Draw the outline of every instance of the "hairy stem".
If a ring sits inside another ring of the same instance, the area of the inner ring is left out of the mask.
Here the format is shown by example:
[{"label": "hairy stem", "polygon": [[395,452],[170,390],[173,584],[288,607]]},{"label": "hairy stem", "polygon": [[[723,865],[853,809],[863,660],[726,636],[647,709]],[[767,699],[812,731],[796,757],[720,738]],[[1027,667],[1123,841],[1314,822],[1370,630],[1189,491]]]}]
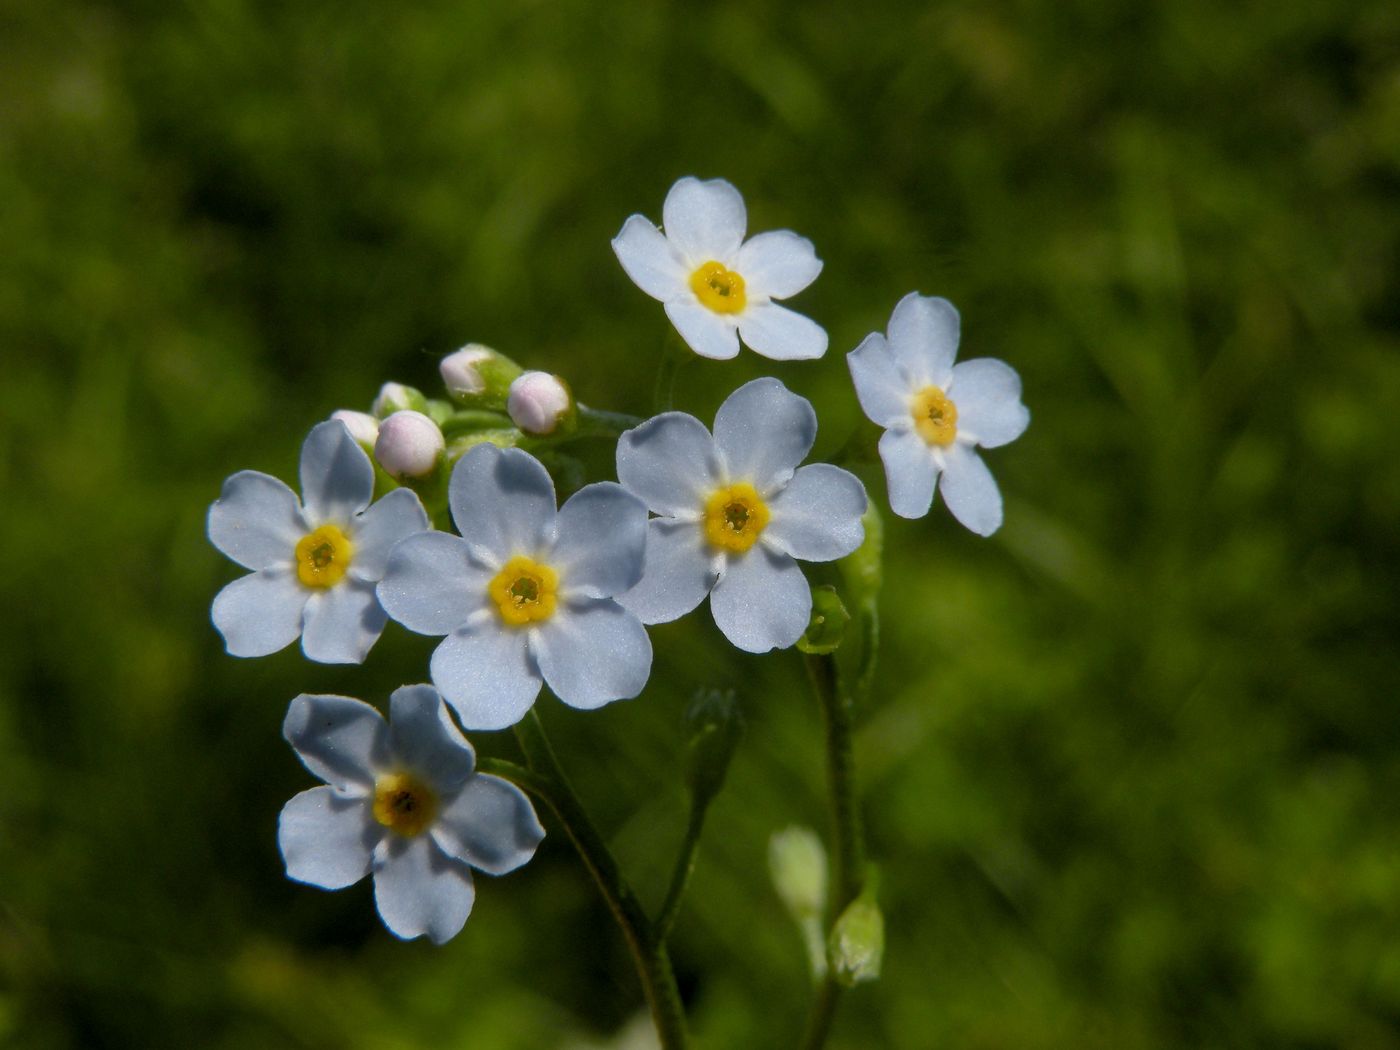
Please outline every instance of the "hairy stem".
[{"label": "hairy stem", "polygon": [[632,954],[663,1050],[685,1050],[687,1039],[684,1013],[666,946],[656,935],[637,897],[567,779],[555,755],[536,712],[532,710],[514,729],[530,768],[528,781],[518,782],[521,787],[535,794],[554,811],[604,898]]}]

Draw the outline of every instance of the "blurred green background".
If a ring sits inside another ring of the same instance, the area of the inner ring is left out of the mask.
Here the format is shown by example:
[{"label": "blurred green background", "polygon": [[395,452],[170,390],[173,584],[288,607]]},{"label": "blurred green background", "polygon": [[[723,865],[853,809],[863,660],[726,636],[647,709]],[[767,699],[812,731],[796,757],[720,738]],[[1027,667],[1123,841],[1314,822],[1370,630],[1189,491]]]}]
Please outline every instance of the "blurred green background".
[{"label": "blurred green background", "polygon": [[[346,692],[382,705],[392,686],[422,678],[433,642],[391,626],[363,669],[227,657],[207,618],[211,596],[239,571],[204,542],[204,514],[226,474],[249,467],[292,478],[302,435],[337,406],[363,407],[387,378],[437,389],[436,358],[472,339],[565,375],[585,402],[645,415],[666,319],[620,271],[607,243],[631,211],[654,217],[678,175],[726,176],[746,194],[752,231],[790,226],[814,239],[827,268],[795,305],[829,327],[833,350],[818,364],[689,363],[678,404],[705,419],[740,381],[773,373],[818,404],[821,458],[867,432],[842,357],[911,289],[951,297],[964,313],[964,356],[1000,356],[1021,371],[1034,420],[1025,438],[987,457],[1007,497],[1007,526],[981,542],[945,514],[890,523],[879,696],[860,716],[859,771],[890,931],[884,979],[847,997],[832,1045],[847,1048],[1400,1047],[1400,226],[1400,4],[1020,0],[892,6],[868,3],[335,3],[5,0],[0,20],[0,1044],[26,1048],[588,1048],[624,1045],[640,996],[616,930],[559,833],[514,877],[481,880],[475,915],[448,947],[398,943],[378,925],[367,883],[332,895],[285,881],[274,838],[280,804],[312,782],[278,734],[287,701],[300,690]],[[824,828],[819,721],[795,652],[754,659],[725,646],[704,612],[655,631],[656,671],[645,698],[587,716],[550,701],[542,710],[571,773],[648,903],[659,900],[685,805],[675,768],[685,699],[701,684],[738,688],[751,728],[713,815],[673,952],[700,1046],[793,1046],[809,997],[801,946],[766,878],[767,836],[794,821]],[[509,734],[476,734],[482,752],[513,756]],[[864,464],[872,497],[886,500],[878,466]]]}]

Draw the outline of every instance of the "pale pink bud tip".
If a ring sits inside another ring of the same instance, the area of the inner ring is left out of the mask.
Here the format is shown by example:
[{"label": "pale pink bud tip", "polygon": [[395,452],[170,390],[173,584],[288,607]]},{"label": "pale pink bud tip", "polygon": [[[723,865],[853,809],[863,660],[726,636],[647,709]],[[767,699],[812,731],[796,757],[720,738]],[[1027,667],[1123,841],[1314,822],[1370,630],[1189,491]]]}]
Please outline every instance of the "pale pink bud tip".
[{"label": "pale pink bud tip", "polygon": [[527,371],[515,379],[510,386],[507,404],[508,414],[517,427],[528,433],[542,435],[551,433],[571,407],[571,400],[568,390],[558,377],[542,371]]},{"label": "pale pink bud tip", "polygon": [[375,458],[391,476],[402,478],[416,478],[425,476],[434,470],[445,448],[444,438],[438,426],[424,414],[409,409],[393,413],[380,423],[378,439],[375,444]]}]

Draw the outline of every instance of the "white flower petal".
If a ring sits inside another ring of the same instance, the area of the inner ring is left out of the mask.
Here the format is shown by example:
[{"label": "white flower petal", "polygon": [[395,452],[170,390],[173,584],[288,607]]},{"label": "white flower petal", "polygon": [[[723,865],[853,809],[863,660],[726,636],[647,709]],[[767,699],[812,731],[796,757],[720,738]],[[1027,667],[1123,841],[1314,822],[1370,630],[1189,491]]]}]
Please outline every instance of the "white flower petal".
[{"label": "white flower petal", "polygon": [[322,694],[300,694],[291,702],[282,727],[283,735],[307,769],[343,794],[366,795],[372,791],[377,774],[390,763],[389,736],[384,720],[375,708],[355,698]]},{"label": "white flower petal", "polygon": [[454,724],[437,690],[427,685],[411,685],[398,688],[390,696],[389,744],[395,760],[426,780],[441,796],[462,788],[473,773],[476,759],[473,749]]},{"label": "white flower petal", "polygon": [[817,417],[809,401],[789,391],[777,378],[763,377],[749,382],[735,390],[718,409],[714,427],[714,439],[731,481],[750,481],[762,495],[786,483],[811,448],[817,432]]},{"label": "white flower petal", "polygon": [[653,512],[668,515],[694,515],[700,512],[708,495],[719,483],[718,460],[713,440],[707,428],[695,417],[679,412],[666,412],[624,433],[619,440],[616,452],[618,478],[623,486],[641,498]]},{"label": "white flower petal", "polygon": [[548,561],[559,573],[562,595],[580,594],[592,598],[609,598],[628,590],[641,578],[647,537],[647,507],[640,499],[615,482],[601,482],[585,486],[568,499],[558,513],[558,539]]},{"label": "white flower petal", "polygon": [[737,329],[733,321],[693,301],[670,301],[663,308],[683,339],[697,354],[711,359],[726,360],[736,357],[740,347]]},{"label": "white flower petal", "polygon": [[377,599],[373,582],[346,579],[333,587],[312,593],[305,605],[301,647],[308,659],[325,664],[361,664],[382,632],[387,621],[387,615]]},{"label": "white flower petal", "polygon": [[939,481],[939,488],[950,511],[959,522],[978,535],[989,536],[999,528],[1003,519],[1003,501],[996,482],[980,456],[969,446],[955,444],[948,449],[945,456],[945,465]]},{"label": "white flower petal", "polygon": [[382,920],[390,932],[403,939],[412,939],[425,934],[436,944],[442,944],[460,932],[471,911],[474,900],[473,880],[468,866],[444,854],[428,834],[408,839],[390,835],[382,841],[374,856],[374,889],[376,904]]},{"label": "white flower petal", "polygon": [[621,605],[630,610],[645,624],[668,623],[693,610],[704,600],[714,583],[713,557],[704,540],[701,526],[694,522],[679,522],[667,519],[654,519],[649,523],[644,572],[640,583],[617,599]]},{"label": "white flower petal", "polygon": [[459,793],[445,806],[432,830],[432,836],[443,851],[491,875],[503,875],[530,861],[545,833],[529,800],[521,790],[510,782],[494,776],[482,774],[471,777]]},{"label": "white flower petal", "polygon": [[458,530],[479,559],[503,563],[515,554],[536,555],[553,543],[557,512],[554,485],[547,471],[533,455],[518,449],[503,449],[490,444],[480,444],[470,449],[455,466],[449,482],[449,505]]},{"label": "white flower petal", "polygon": [[809,318],[773,302],[753,303],[739,317],[739,333],[744,343],[756,352],[773,360],[808,360],[820,358],[829,346],[826,330]]},{"label": "white flower petal", "polygon": [[314,426],[303,445],[300,463],[300,477],[303,503],[309,521],[317,525],[328,522],[348,524],[354,516],[367,507],[373,495],[374,481],[373,468],[368,456],[341,421],[331,419]]},{"label": "white flower petal", "polygon": [[746,293],[751,298],[767,298],[782,299],[797,294],[813,282],[822,270],[823,263],[816,255],[813,243],[788,229],[757,234],[742,245],[735,260],[734,268],[744,280]]},{"label": "white flower petal", "polygon": [[728,557],[725,569],[711,593],[711,610],[717,626],[733,645],[754,654],[789,647],[799,639],[808,626],[811,610],[811,592],[802,571],[790,556],[757,545],[742,555]]},{"label": "white flower petal", "polygon": [[683,254],[687,263],[693,267],[712,260],[727,263],[740,246],[746,229],[746,212],[742,197],[734,186],[722,179],[702,181],[694,177],[683,177],[672,186],[663,204],[663,226],[666,236]]},{"label": "white flower petal", "polygon": [[373,848],[383,833],[370,816],[368,799],[361,797],[345,797],[326,785],[300,792],[286,803],[280,814],[278,825],[278,842],[288,878],[330,890],[342,889],[355,883],[369,872]]},{"label": "white flower petal", "polygon": [[664,234],[642,215],[632,215],[627,219],[618,235],[612,240],[612,247],[625,272],[644,292],[656,299],[665,301],[687,292],[689,273],[684,263]]},{"label": "white flower petal", "polygon": [[1022,434],[1029,423],[1030,413],[1021,402],[1021,380],[1016,371],[999,359],[979,358],[959,363],[954,367],[948,395],[954,402],[958,414],[957,427],[960,434],[965,430],[983,447],[992,448],[1007,444]]},{"label": "white flower petal", "polygon": [[390,551],[397,542],[411,535],[430,529],[429,519],[416,493],[405,487],[390,492],[355,518],[351,540],[353,548],[349,571],[352,576],[366,581],[377,581],[382,578]]},{"label": "white flower petal", "polygon": [[518,722],[533,704],[541,685],[540,675],[528,652],[528,630],[503,626],[497,621],[485,621],[472,630],[460,629],[447,636],[431,656],[430,669],[432,680],[468,730],[490,730],[506,728]]},{"label": "white flower petal", "polygon": [[879,426],[887,428],[899,420],[908,420],[910,413],[910,397],[913,391],[908,380],[900,371],[884,335],[877,332],[866,337],[857,348],[847,354],[847,361],[859,403],[867,417]]},{"label": "white flower petal", "polygon": [[768,501],[771,519],[761,536],[764,543],[774,543],[782,550],[796,558],[808,561],[829,561],[846,556],[858,548],[865,538],[861,518],[867,506],[866,492],[860,481],[850,472],[830,464],[818,463],[799,468],[789,483]]},{"label": "white flower petal", "polygon": [[287,566],[262,570],[242,577],[225,586],[216,596],[211,607],[211,619],[224,638],[229,654],[241,657],[258,657],[276,652],[294,641],[301,633],[303,612],[309,593],[297,582],[294,570]]},{"label": "white flower petal", "polygon": [[651,669],[652,647],[648,635],[637,617],[612,600],[605,599],[560,606],[557,612],[537,630],[531,644],[544,680],[563,702],[579,709],[594,709],[612,701],[635,697],[645,685]]},{"label": "white flower petal", "polygon": [[951,378],[951,369],[956,356],[960,333],[960,319],[956,308],[946,299],[910,292],[895,306],[888,327],[888,339],[891,350],[915,390],[932,384],[946,390]]},{"label": "white flower petal", "polygon": [[383,577],[377,588],[378,599],[391,617],[413,631],[424,634],[447,634],[489,606],[488,586],[495,573],[472,562],[467,541],[446,532],[428,531],[409,536],[392,549]]},{"label": "white flower petal", "polygon": [[885,470],[890,506],[898,516],[912,519],[923,517],[931,508],[938,468],[927,444],[913,429],[889,429],[880,437],[878,448]]},{"label": "white flower petal", "polygon": [[295,545],[309,530],[302,516],[299,501],[290,488],[272,476],[254,471],[242,471],[228,478],[224,483],[220,497],[209,507],[207,529],[210,542],[224,554],[239,564],[254,571],[293,562]]}]

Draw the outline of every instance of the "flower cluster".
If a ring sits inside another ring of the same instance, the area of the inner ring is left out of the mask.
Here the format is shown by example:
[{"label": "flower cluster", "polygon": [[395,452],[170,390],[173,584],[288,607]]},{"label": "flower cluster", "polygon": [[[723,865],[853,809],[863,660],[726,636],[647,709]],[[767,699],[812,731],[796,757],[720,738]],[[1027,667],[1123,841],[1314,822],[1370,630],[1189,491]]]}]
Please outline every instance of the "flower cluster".
[{"label": "flower cluster", "polygon": [[[444,941],[461,930],[475,899],[471,869],[499,876],[527,862],[544,834],[529,801],[517,785],[476,771],[473,750],[459,730],[502,730],[526,719],[544,685],[569,708],[590,710],[643,693],[654,655],[647,627],[681,618],[705,602],[725,639],[750,654],[792,647],[821,618],[801,562],[830,562],[854,554],[864,543],[868,496],[859,477],[838,465],[805,462],[819,428],[813,405],[775,378],[759,378],[736,388],[719,407],[711,428],[684,411],[628,421],[578,405],[562,377],[523,368],[491,348],[471,343],[440,362],[446,398],[434,399],[403,383],[385,383],[368,412],[342,410],[310,430],[300,460],[302,497],[269,475],[245,470],[229,478],[207,518],[210,542],[251,573],[228,584],[213,601],[212,618],[233,656],[266,656],[300,637],[306,657],[324,663],[363,663],[389,618],[420,634],[442,636],[426,669],[433,685],[405,686],[392,694],[388,723],[370,706],[342,696],[302,695],[291,702],[283,732],[307,768],[326,783],[292,798],[282,813],[278,836],[289,877],[332,890],[372,874],[379,915],[395,935]],[[873,333],[846,357],[864,414],[885,431],[878,441],[892,509],[902,517],[923,517],[939,488],[954,518],[977,534],[989,535],[1002,524],[1002,496],[976,449],[1006,445],[1029,423],[1016,372],[991,358],[955,363],[960,317],[948,301],[912,293],[896,305],[885,334]],[[611,243],[626,274],[663,307],[684,342],[703,358],[733,359],[743,344],[778,361],[821,358],[829,345],[824,328],[779,303],[809,287],[823,269],[811,242],[785,229],[746,238],[747,212],[737,189],[724,181],[683,178],[662,204],[663,229],[634,214]],[[602,433],[616,438],[616,481],[572,482],[561,506],[548,464],[562,443]]]}]

